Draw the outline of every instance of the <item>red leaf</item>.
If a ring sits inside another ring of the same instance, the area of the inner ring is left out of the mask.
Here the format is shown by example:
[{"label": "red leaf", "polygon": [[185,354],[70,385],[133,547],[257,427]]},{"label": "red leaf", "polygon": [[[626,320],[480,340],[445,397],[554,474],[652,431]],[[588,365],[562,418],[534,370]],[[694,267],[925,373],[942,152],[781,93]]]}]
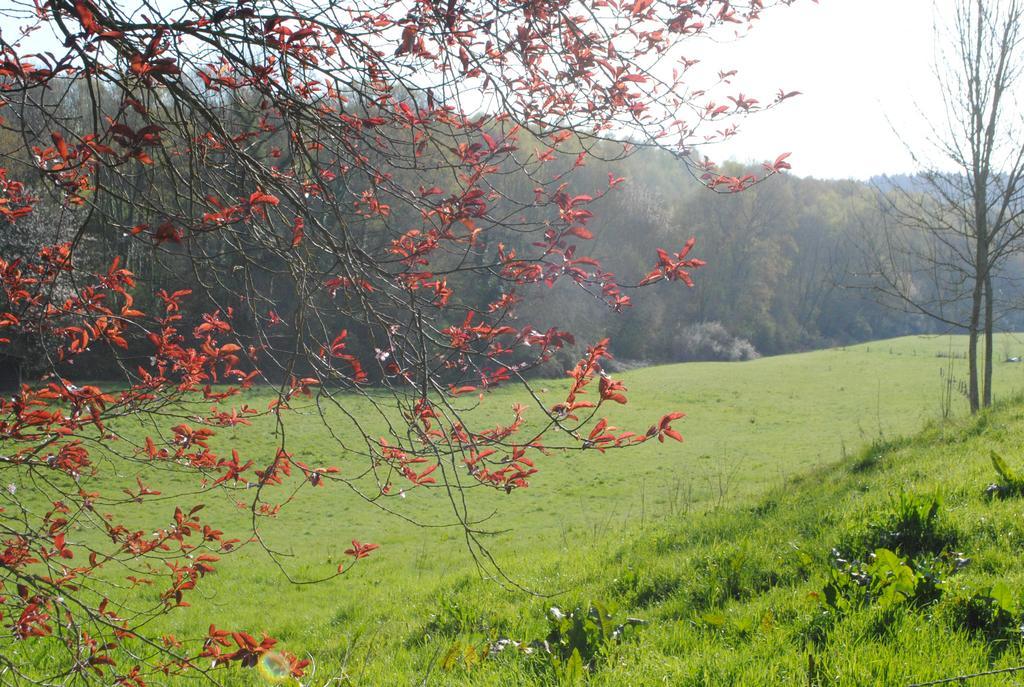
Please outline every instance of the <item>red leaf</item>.
[{"label": "red leaf", "polygon": [[52,132],[51,137],[57,149],[57,151],[64,160],[69,160],[69,152],[65,141],[60,133],[56,132]]},{"label": "red leaf", "polygon": [[275,196],[261,191],[257,191],[252,193],[249,199],[249,203],[251,206],[264,205],[271,205],[275,206],[279,205],[279,199]]},{"label": "red leaf", "polygon": [[585,240],[589,240],[593,239],[593,234],[588,230],[584,227],[580,226],[574,226],[567,230],[565,233],[573,235]]},{"label": "red leaf", "polygon": [[352,540],[352,547],[344,551],[345,554],[357,559],[368,557],[369,553],[379,548],[379,544],[367,543],[362,543],[357,540]]}]

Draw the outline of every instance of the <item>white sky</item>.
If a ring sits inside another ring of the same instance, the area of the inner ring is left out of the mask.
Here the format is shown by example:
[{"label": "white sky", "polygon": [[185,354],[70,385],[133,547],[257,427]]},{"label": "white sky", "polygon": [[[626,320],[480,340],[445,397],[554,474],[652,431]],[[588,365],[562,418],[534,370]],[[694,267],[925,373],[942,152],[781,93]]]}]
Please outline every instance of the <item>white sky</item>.
[{"label": "white sky", "polygon": [[707,152],[716,160],[765,161],[790,150],[794,175],[824,178],[864,178],[883,173],[893,174],[913,171],[913,164],[893,127],[906,139],[922,144],[927,131],[916,108],[939,114],[941,100],[937,100],[932,69],[934,61],[933,21],[935,12],[932,0],[820,0],[820,4],[800,0],[796,5],[765,13],[750,35],[730,46],[716,46],[717,61],[741,69],[733,84],[746,94],[770,98],[779,87],[804,93],[774,111],[758,114],[742,122],[738,137]]}]

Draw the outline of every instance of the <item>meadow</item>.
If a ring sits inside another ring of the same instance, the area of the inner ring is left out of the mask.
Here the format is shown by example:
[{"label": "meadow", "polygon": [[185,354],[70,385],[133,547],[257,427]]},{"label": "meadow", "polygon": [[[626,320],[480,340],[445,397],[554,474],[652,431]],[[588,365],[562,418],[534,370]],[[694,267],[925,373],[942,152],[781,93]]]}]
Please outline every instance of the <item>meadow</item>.
[{"label": "meadow", "polygon": [[[472,494],[470,511],[487,517],[482,526],[498,531],[485,542],[508,579],[500,580],[477,569],[460,527],[416,527],[338,486],[307,491],[263,530],[291,576],[302,580],[331,573],[354,537],[382,547],[339,579],[321,585],[294,585],[254,546],[227,556],[191,599],[193,608],[167,617],[161,631],[200,638],[209,622],[275,635],[286,650],[315,660],[308,684],[440,684],[507,685],[587,682],[591,684],[893,684],[1010,664],[1021,658],[1018,638],[983,636],[963,620],[963,605],[1001,578],[1017,590],[1024,573],[1012,549],[1021,544],[1024,501],[986,498],[984,487],[996,479],[987,452],[994,447],[1023,467],[1024,408],[1011,399],[1024,392],[1024,364],[999,362],[995,372],[1000,409],[977,419],[965,418],[966,401],[956,388],[965,374],[961,337],[909,337],[848,347],[734,363],[691,363],[624,372],[630,400],[611,417],[617,426],[643,428],[667,410],[683,410],[684,444],[651,442],[625,452],[555,454],[543,460],[529,490]],[[950,580],[940,601],[923,610],[909,605],[857,607],[842,613],[822,602],[833,547],[863,539],[897,509],[900,495],[940,500],[942,526],[956,534],[948,541],[973,562]],[[616,626],[628,616],[645,620],[614,635],[590,628],[581,667],[523,650],[531,640],[551,639],[553,606],[582,619],[593,600],[605,603]],[[289,446],[300,460],[346,466],[349,459],[324,429],[320,414],[308,404],[288,418]],[[450,501],[440,490],[416,490],[387,504],[401,515],[434,525],[452,522]],[[272,456],[277,439],[269,422],[226,432],[218,439],[248,457]],[[227,498],[206,504],[210,519],[244,535],[249,523]],[[512,387],[489,395],[477,412],[501,416],[523,393]],[[134,516],[140,528],[165,519],[171,505],[158,501]],[[999,359],[1024,355],[1024,338],[1005,334],[996,344]],[[219,676],[228,684],[259,684],[257,672],[233,669]],[[539,396],[558,400],[563,380],[536,382]],[[369,404],[353,398],[347,409],[371,425]],[[350,430],[344,418],[326,414],[335,434]],[[493,654],[500,639],[520,640],[523,646]],[[264,406],[269,393],[255,390],[244,401]],[[157,593],[141,589],[129,604]]]}]

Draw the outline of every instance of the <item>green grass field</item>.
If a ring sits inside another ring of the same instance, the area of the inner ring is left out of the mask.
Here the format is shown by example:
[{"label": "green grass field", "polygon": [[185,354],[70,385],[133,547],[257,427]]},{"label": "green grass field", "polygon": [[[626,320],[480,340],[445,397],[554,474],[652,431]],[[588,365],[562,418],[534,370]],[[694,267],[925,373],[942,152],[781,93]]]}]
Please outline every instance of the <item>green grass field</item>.
[{"label": "green grass field", "polygon": [[[1011,402],[975,421],[965,418],[966,400],[953,390],[952,419],[941,422],[946,378],[965,379],[962,339],[912,337],[848,347],[737,363],[698,363],[656,367],[626,373],[630,402],[612,417],[615,425],[643,429],[666,410],[683,410],[685,443],[647,444],[628,451],[555,455],[543,460],[530,488],[510,494],[474,492],[470,505],[497,533],[486,542],[507,576],[532,593],[510,588],[476,570],[459,527],[419,528],[381,511],[340,486],[307,492],[264,530],[270,543],[286,554],[285,569],[300,578],[329,574],[352,538],[379,543],[382,548],[341,578],[320,586],[291,586],[277,568],[252,546],[226,557],[191,599],[194,608],[170,615],[160,629],[183,637],[202,636],[208,623],[269,632],[294,654],[314,657],[316,669],[307,684],[411,685],[422,684],[512,685],[572,682],[572,669],[512,648],[478,662],[472,658],[495,639],[542,640],[548,632],[547,609],[600,601],[648,622],[602,650],[584,680],[593,685],[897,684],[1023,662],[1019,641],[964,628],[964,608],[974,593],[1003,578],[1018,597],[1024,571],[1015,550],[1024,542],[1024,500],[990,501],[983,489],[996,478],[987,454],[994,447],[1024,469],[1024,407]],[[833,547],[861,538],[892,510],[900,492],[942,496],[940,519],[971,564],[948,579],[941,600],[926,607],[858,608],[844,615],[826,612],[820,599]],[[289,417],[289,447],[299,459],[349,468],[350,460],[327,436],[318,414],[308,406]],[[431,523],[451,522],[450,503],[440,490],[416,492],[387,504],[402,514]],[[267,458],[275,449],[272,427],[258,424],[219,437],[247,457]],[[1024,364],[998,363],[996,399],[1024,393]],[[209,518],[228,531],[248,532],[246,520],[226,499],[208,504]],[[490,395],[478,412],[499,415],[522,395],[512,388]],[[173,504],[156,502],[133,516],[141,528],[166,518]],[[998,358],[1024,354],[1024,339],[1007,335],[996,344]],[[257,672],[232,669],[220,676],[229,684],[259,684]],[[537,382],[542,397],[558,400],[563,381]],[[353,400],[349,409],[373,426],[368,404]],[[340,416],[327,415],[334,432],[350,431]],[[267,395],[254,392],[247,402],[265,405]]]}]

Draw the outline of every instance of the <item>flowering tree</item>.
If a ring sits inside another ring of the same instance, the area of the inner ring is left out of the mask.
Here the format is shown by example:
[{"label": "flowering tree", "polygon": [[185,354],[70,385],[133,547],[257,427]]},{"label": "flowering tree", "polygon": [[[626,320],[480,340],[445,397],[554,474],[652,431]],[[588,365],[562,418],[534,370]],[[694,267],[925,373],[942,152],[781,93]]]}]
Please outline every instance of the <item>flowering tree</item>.
[{"label": "flowering tree", "polygon": [[[262,546],[276,560],[260,529],[303,489],[351,482],[335,465],[302,463],[289,448],[287,419],[304,397],[344,415],[358,397],[379,407],[384,436],[353,415],[353,436],[333,436],[341,448],[363,456],[376,491],[362,496],[382,504],[400,491],[435,487],[448,490],[455,513],[476,542],[458,493],[473,486],[510,492],[527,486],[537,457],[555,448],[606,450],[682,437],[672,425],[682,414],[671,411],[632,431],[610,427],[603,408],[627,402],[623,385],[602,372],[609,341],[593,341],[571,371],[567,395],[552,407],[533,395],[524,376],[575,340],[572,333],[516,319],[522,291],[569,281],[617,311],[631,306],[631,290],[665,280],[691,284],[694,240],[653,256],[650,272],[622,280],[585,254],[592,203],[624,181],[612,175],[603,189],[574,189],[571,174],[594,154],[615,157],[638,145],[670,149],[713,189],[739,191],[758,179],[725,177],[691,148],[733,135],[733,120],[793,96],[782,91],[768,104],[728,90],[731,72],[709,72],[682,50],[702,37],[746,29],[763,11],[762,1],[563,0],[464,2],[254,0],[120,5],[112,0],[54,0],[6,7],[0,59],[1,172],[0,213],[8,226],[23,226],[44,210],[62,215],[60,239],[47,244],[44,226],[33,257],[0,255],[0,352],[29,358],[37,373],[0,402],[0,482],[11,485],[0,499],[0,646],[43,646],[46,680],[142,686],[150,674],[208,673],[223,665],[272,662],[276,671],[301,677],[307,662],[274,649],[274,639],[215,627],[196,645],[147,633],[149,621],[182,606],[223,554],[242,545]],[[255,416],[268,416],[279,428],[268,456],[211,448],[217,430],[248,425]],[[502,423],[484,426],[468,411],[479,394],[507,382],[522,383],[530,406],[517,404]],[[202,499],[214,490],[233,491],[251,514],[251,531],[224,533],[203,518]],[[125,584],[151,584],[161,591],[158,605],[129,612],[112,601]],[[142,479],[142,465],[194,476],[188,495]],[[130,508],[165,509],[168,523],[154,531],[131,527],[120,515]],[[0,652],[0,684],[39,677],[7,650]],[[250,408],[241,392],[260,381],[277,390],[269,405]],[[104,479],[110,464],[141,474],[128,489]],[[378,547],[354,540],[347,552],[353,563]],[[145,438],[120,430],[132,419],[146,421]],[[117,381],[89,384],[75,370],[93,371]],[[765,176],[789,167],[784,156],[765,166]]]}]

